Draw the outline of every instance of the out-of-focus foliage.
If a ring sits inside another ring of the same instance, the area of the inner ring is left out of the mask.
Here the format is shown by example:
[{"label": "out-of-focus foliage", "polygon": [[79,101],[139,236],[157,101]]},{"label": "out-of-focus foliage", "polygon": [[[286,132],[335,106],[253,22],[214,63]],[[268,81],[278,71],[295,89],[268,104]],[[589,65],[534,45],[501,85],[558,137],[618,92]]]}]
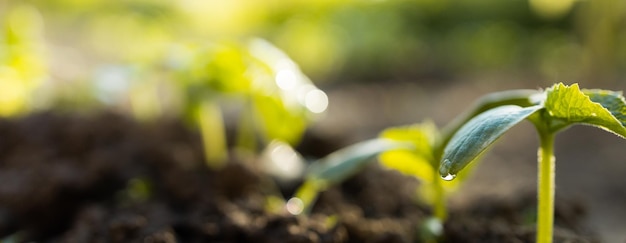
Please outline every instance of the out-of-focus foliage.
[{"label": "out-of-focus foliage", "polygon": [[[88,61],[87,71],[69,67],[70,72],[84,73],[75,77],[89,80],[90,85],[72,90],[80,93],[91,92],[93,97],[107,104],[129,106],[140,117],[150,117],[176,107],[190,117],[197,120],[197,111],[207,102],[215,104],[237,103],[249,107],[241,110],[253,113],[240,116],[246,119],[252,119],[264,141],[275,139],[296,143],[306,126],[311,114],[323,112],[328,104],[324,93],[318,89],[289,57],[273,45],[261,40],[248,41],[253,33],[246,33],[249,27],[239,26],[234,20],[218,21],[222,18],[231,18],[231,15],[208,15],[197,10],[213,9],[216,5],[225,6],[218,11],[226,13],[236,6],[213,1],[198,5],[192,2],[152,1],[133,0],[120,2],[102,1],[87,2],[58,0],[54,1],[24,3],[26,7],[16,7],[19,3],[12,1],[2,2],[9,9],[2,21],[5,25],[7,53],[1,60],[9,66],[9,72],[3,69],[2,90],[7,94],[3,95],[5,114],[10,115],[21,109],[32,94],[25,92],[35,88],[39,84],[31,79],[45,72],[39,71],[43,57],[35,56],[41,50],[33,50],[31,42],[38,41],[43,42],[41,23],[46,22],[48,26],[47,35],[53,63],[83,64],[64,59],[67,53],[78,52],[80,61]],[[69,82],[54,80],[42,85],[64,95],[70,93],[64,84]],[[52,97],[55,103],[72,107],[71,99]],[[83,103],[87,98],[77,95],[74,103]],[[62,77],[66,75],[56,73],[52,70],[53,76]],[[41,9],[43,17],[38,15],[37,9]]]},{"label": "out-of-focus foliage", "polygon": [[0,16],[3,16],[0,23],[0,116],[13,115],[24,111],[28,108],[30,101],[29,97],[31,96],[36,88],[42,81],[46,74],[46,65],[42,55],[44,51],[43,46],[42,31],[43,25],[41,17],[36,9],[25,5],[21,5],[5,9],[0,9]]},{"label": "out-of-focus foliage", "polygon": [[171,71],[174,80],[183,94],[182,98],[186,109],[194,109],[203,102],[218,102],[222,100],[239,103],[243,106],[250,106],[246,110],[252,112],[253,119],[265,142],[276,139],[295,144],[307,125],[307,121],[313,114],[323,112],[327,105],[327,98],[323,92],[316,88],[313,84],[300,70],[298,66],[284,53],[266,41],[259,39],[253,39],[247,42],[222,41],[206,44],[177,46],[166,59],[166,64]]},{"label": "out-of-focus foliage", "polygon": [[41,10],[48,25],[47,33],[53,42],[63,42],[59,44],[70,44],[82,51],[89,52],[90,57],[101,58],[103,62],[118,61],[129,61],[133,62],[151,60],[158,57],[160,51],[167,47],[172,40],[181,39],[177,36],[182,33],[187,33],[187,24],[180,12],[176,1],[156,0],[138,0],[116,1],[95,0],[91,1],[65,0],[50,0],[48,1],[30,1],[33,6],[37,7]]},{"label": "out-of-focus foliage", "polygon": [[236,145],[240,148],[244,148],[255,151],[258,138],[264,145],[275,139],[292,144],[298,143],[308,123],[315,114],[324,112],[328,104],[328,99],[325,93],[317,88],[290,58],[283,52],[268,42],[257,37],[247,40],[220,40],[180,43],[172,42],[168,48],[161,50],[159,58],[133,66],[110,66],[96,78],[96,88],[105,98],[118,95],[126,90],[130,93],[129,101],[135,114],[140,118],[149,118],[159,115],[167,108],[160,97],[174,96],[176,101],[167,103],[179,104],[177,109],[190,121],[198,125],[202,132],[207,160],[212,167],[219,167],[226,158],[226,137],[223,113],[238,112],[237,118],[230,117],[229,122],[239,122]]},{"label": "out-of-focus foliage", "polygon": [[[0,3],[0,22],[7,26],[12,12],[23,8],[37,14],[20,14],[20,16],[36,16],[32,26],[25,24],[13,32],[39,33],[36,37],[29,33],[28,43],[46,43],[47,53],[39,47],[23,52],[21,56],[30,56],[30,69],[45,70],[44,62],[51,65],[49,77],[89,80],[105,66],[133,65],[126,74],[128,79],[141,78],[161,79],[159,70],[145,67],[163,57],[163,53],[175,43],[204,43],[227,39],[237,42],[255,36],[267,39],[286,52],[302,68],[303,72],[319,83],[369,80],[408,79],[448,79],[472,73],[515,73],[545,80],[568,79],[591,79],[601,81],[611,81],[623,74],[626,66],[626,37],[624,29],[626,2],[615,0],[580,1],[570,0],[483,0],[458,2],[450,0],[308,0],[286,1],[269,0],[196,1],[138,0],[110,1],[100,0],[88,1],[68,0],[30,1],[5,0]],[[17,91],[15,81],[8,85],[5,77],[4,85]],[[45,23],[45,40],[41,39],[41,23]],[[3,67],[8,66],[6,58],[8,52],[2,52]],[[154,99],[144,91],[141,100]],[[26,97],[18,92],[10,92],[15,96]],[[153,86],[144,81],[139,86]],[[2,37],[4,47],[7,37]],[[42,53],[50,54],[47,58]]]},{"label": "out-of-focus foliage", "polygon": [[333,80],[350,75],[351,79],[425,76],[474,71],[491,71],[521,69],[553,78],[558,75],[561,79],[580,75],[594,63],[609,63],[609,70],[616,71],[616,65],[626,65],[626,56],[620,53],[597,50],[603,44],[614,50],[626,49],[621,45],[626,5],[617,0],[584,1],[562,0],[520,0],[506,1],[490,0],[468,1],[397,0],[375,1],[368,0],[320,1],[306,0],[285,2],[272,0],[254,1],[237,0],[231,1],[148,1],[144,0],[108,1],[101,0],[85,2],[72,0],[51,0],[47,1],[32,1],[33,6],[39,7],[56,31],[51,36],[61,35],[74,37],[85,47],[103,56],[134,60],[149,58],[172,39],[259,36],[266,38],[287,52],[314,80]]}]

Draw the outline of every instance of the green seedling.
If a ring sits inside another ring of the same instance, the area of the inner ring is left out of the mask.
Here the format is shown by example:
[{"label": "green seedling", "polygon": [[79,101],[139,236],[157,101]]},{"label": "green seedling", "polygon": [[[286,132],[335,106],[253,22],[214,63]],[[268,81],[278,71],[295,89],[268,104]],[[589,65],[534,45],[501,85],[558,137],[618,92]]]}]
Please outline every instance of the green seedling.
[{"label": "green seedling", "polygon": [[441,130],[436,127],[434,123],[427,121],[420,124],[389,128],[380,133],[379,137],[401,142],[411,143],[411,147],[407,149],[400,149],[383,152],[379,157],[380,162],[386,167],[397,170],[406,175],[413,176],[420,180],[422,184],[418,191],[418,198],[424,203],[432,207],[434,217],[424,222],[421,236],[423,240],[432,242],[441,234],[440,224],[447,219],[446,195],[456,190],[468,176],[472,170],[468,168],[458,175],[454,181],[442,181],[439,177],[439,169],[444,153],[444,149],[451,140],[453,136],[460,128],[474,117],[492,108],[507,104],[516,104],[522,106],[528,106],[532,104],[532,100],[541,93],[536,90],[511,90],[486,95],[474,103],[472,107],[460,115]]},{"label": "green seedling", "polygon": [[487,95],[478,100],[472,107],[451,122],[447,126],[440,130],[433,123],[428,121],[421,124],[389,128],[380,133],[380,137],[397,141],[409,142],[413,145],[410,149],[396,150],[386,152],[381,154],[380,159],[383,165],[420,179],[424,185],[420,190],[421,198],[427,203],[433,206],[435,216],[442,221],[446,219],[447,215],[445,203],[445,193],[458,187],[466,176],[468,170],[458,176],[454,182],[442,182],[439,178],[438,170],[445,146],[449,143],[453,135],[466,123],[475,116],[490,109],[506,104],[514,104],[525,106],[532,104],[529,98],[539,95],[539,90],[510,90]]},{"label": "green seedling", "polygon": [[601,90],[580,90],[577,84],[570,86],[558,84],[544,91],[534,90],[515,90],[492,93],[481,98],[466,112],[460,115],[448,125],[439,131],[431,121],[409,126],[388,128],[380,134],[380,138],[362,142],[340,150],[311,164],[306,173],[305,181],[287,205],[288,210],[295,214],[309,211],[318,194],[330,186],[341,182],[358,171],[377,156],[383,165],[420,179],[424,186],[420,188],[421,198],[433,207],[434,218],[426,220],[423,228],[427,230],[425,240],[432,241],[437,237],[441,222],[447,219],[446,202],[446,194],[459,186],[483,152],[509,129],[526,118],[536,126],[540,139],[539,164],[537,242],[551,242],[552,236],[554,205],[554,155],[553,146],[555,134],[573,124],[583,124],[595,126],[617,134],[622,138],[626,137],[626,103],[620,92]]},{"label": "green seedling", "polygon": [[383,152],[403,148],[408,148],[412,145],[404,142],[398,142],[385,139],[372,139],[349,146],[339,150],[319,160],[312,162],[305,172],[304,181],[302,185],[297,190],[293,198],[288,201],[286,206],[288,211],[293,214],[309,213],[319,193],[334,185],[341,183],[346,179],[362,170],[365,165],[374,160],[376,156]]},{"label": "green seedling", "polygon": [[227,154],[224,119],[226,111],[238,114],[239,123],[234,147],[256,152],[258,140],[265,145],[277,139],[293,145],[298,143],[309,121],[317,114],[325,111],[328,101],[324,92],[318,89],[289,57],[278,48],[261,39],[254,39],[248,42],[226,41],[193,45],[177,45],[166,59],[165,68],[166,79],[174,80],[174,88],[180,92],[183,113],[200,128],[204,146],[206,160],[210,168],[221,168],[226,160]]},{"label": "green seedling", "polygon": [[[133,114],[140,119],[150,119],[163,114],[163,110],[179,112],[188,123],[199,128],[204,148],[204,155],[207,166],[213,169],[221,168],[227,160],[229,151],[226,144],[234,144],[232,151],[239,152],[256,153],[260,148],[276,140],[293,145],[297,144],[310,121],[326,110],[328,103],[328,98],[324,92],[317,88],[292,59],[279,49],[263,39],[252,39],[248,41],[218,41],[190,44],[172,43],[170,48],[163,56],[137,65],[104,67],[101,77],[96,82],[94,90],[103,97],[120,96],[116,100],[127,95]],[[234,141],[227,141],[225,120],[236,124]]]},{"label": "green seedling", "polygon": [[[487,95],[476,102],[471,109],[461,115],[439,132],[432,122],[409,126],[390,128],[382,132],[379,138],[355,144],[340,150],[320,160],[313,162],[306,172],[304,184],[296,191],[295,196],[287,202],[288,211],[297,214],[304,212],[309,212],[318,194],[330,186],[340,183],[350,176],[360,171],[365,164],[373,161],[378,156],[383,165],[399,171],[416,177],[424,182],[425,186],[420,188],[421,198],[433,206],[436,217],[425,221],[423,230],[427,232],[423,234],[426,240],[434,238],[441,233],[441,223],[446,217],[445,191],[457,187],[460,181],[465,178],[468,170],[460,174],[454,182],[447,182],[440,180],[438,170],[445,146],[459,128],[473,117],[489,109],[505,104],[531,105],[528,98],[540,92],[536,90],[511,90]],[[426,236],[430,234],[434,236]]]},{"label": "green seedling", "polygon": [[451,180],[474,160],[509,129],[518,123],[526,119],[530,120],[535,126],[540,138],[540,146],[538,154],[538,209],[536,242],[545,243],[552,242],[554,214],[555,161],[554,152],[554,140],[557,133],[572,125],[577,124],[589,125],[609,131],[621,137],[626,139],[626,101],[620,92],[601,90],[580,90],[577,84],[569,86],[559,83],[546,90],[539,95],[529,95],[523,103],[505,102],[494,108],[481,113],[465,123],[451,138],[445,147],[438,172],[444,180]]}]

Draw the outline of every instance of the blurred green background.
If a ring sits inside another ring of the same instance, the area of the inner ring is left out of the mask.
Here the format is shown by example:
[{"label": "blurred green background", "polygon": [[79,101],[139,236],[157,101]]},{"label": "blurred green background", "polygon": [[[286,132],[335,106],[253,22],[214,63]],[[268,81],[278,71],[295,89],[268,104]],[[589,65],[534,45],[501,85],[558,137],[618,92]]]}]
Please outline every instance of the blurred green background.
[{"label": "blurred green background", "polygon": [[[287,53],[316,84],[324,88],[347,82],[405,81],[419,83],[462,82],[466,77],[489,75],[501,77],[525,77],[546,85],[555,82],[592,82],[595,87],[611,87],[625,74],[626,66],[626,2],[618,0],[579,1],[575,0],[477,0],[469,1],[431,0],[332,0],[258,1],[244,0],[222,1],[169,1],[159,0],[89,1],[67,0],[25,1],[3,0],[0,4],[0,115],[11,115],[33,108],[56,104],[84,106],[95,96],[94,102],[124,103],[126,89],[139,83],[146,85],[148,79],[167,79],[172,82],[180,82],[162,73],[162,66],[178,52],[177,45],[241,42],[255,36],[265,39]],[[105,85],[97,80],[118,75],[135,80],[127,84]]]}]

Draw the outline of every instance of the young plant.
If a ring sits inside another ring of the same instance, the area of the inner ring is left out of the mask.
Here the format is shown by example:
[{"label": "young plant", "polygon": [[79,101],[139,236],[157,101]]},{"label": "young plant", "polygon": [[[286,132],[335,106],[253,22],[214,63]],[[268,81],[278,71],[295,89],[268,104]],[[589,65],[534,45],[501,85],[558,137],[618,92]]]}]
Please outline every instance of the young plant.
[{"label": "young plant", "polygon": [[422,198],[433,206],[435,218],[427,220],[424,225],[431,236],[424,236],[431,239],[437,237],[441,224],[446,218],[445,191],[457,187],[465,176],[468,170],[464,171],[455,181],[447,182],[440,180],[438,170],[445,146],[460,127],[474,116],[492,108],[505,104],[516,104],[526,106],[532,104],[528,98],[541,93],[536,90],[514,90],[490,94],[478,100],[469,110],[458,117],[439,132],[432,122],[409,126],[390,128],[382,132],[379,138],[366,141],[349,146],[311,164],[305,175],[305,180],[292,199],[290,199],[287,206],[302,210],[293,210],[297,213],[309,211],[317,197],[318,193],[332,185],[340,183],[350,176],[358,172],[365,164],[373,161],[377,155],[383,165],[418,178],[425,184],[420,189]]},{"label": "young plant", "polygon": [[525,119],[530,120],[535,126],[540,138],[540,146],[538,154],[538,209],[536,242],[545,243],[552,242],[554,214],[554,188],[555,172],[554,139],[557,133],[574,124],[591,125],[611,132],[626,139],[626,101],[620,92],[601,90],[580,90],[577,84],[569,86],[559,83],[544,91],[540,96],[532,95],[527,97],[528,103],[524,104],[503,103],[496,107],[480,114],[465,123],[453,136],[445,147],[439,169],[440,176],[447,180],[452,180],[463,169],[474,160],[510,128]]},{"label": "young plant", "polygon": [[451,181],[440,181],[439,176],[439,167],[443,157],[444,149],[461,126],[467,122],[473,117],[489,109],[505,104],[515,104],[525,106],[532,104],[528,98],[539,94],[538,90],[511,90],[486,95],[480,99],[469,109],[440,130],[433,123],[428,121],[421,124],[388,128],[381,133],[379,137],[397,141],[407,142],[413,145],[408,149],[394,150],[383,153],[379,156],[381,163],[386,167],[397,170],[407,175],[417,177],[422,183],[419,192],[419,198],[424,202],[432,207],[436,221],[441,223],[447,219],[446,194],[458,188],[470,172],[469,168],[457,176],[457,180]]},{"label": "young plant", "polygon": [[305,173],[303,184],[297,190],[293,198],[288,201],[286,206],[288,211],[293,214],[309,213],[316,200],[319,193],[324,191],[331,186],[338,184],[362,170],[365,165],[374,160],[377,155],[386,151],[394,150],[404,148],[409,148],[411,144],[383,139],[372,139],[357,143],[334,152],[327,156],[310,164]]},{"label": "young plant", "polygon": [[302,73],[297,65],[283,52],[268,42],[260,39],[253,39],[247,42],[225,41],[193,45],[177,45],[166,59],[165,65],[153,65],[166,68],[163,76],[172,80],[173,87],[179,91],[184,114],[200,128],[207,163],[210,168],[220,168],[226,160],[227,154],[225,128],[223,114],[225,110],[239,115],[239,122],[235,147],[257,152],[257,135],[264,146],[274,140],[280,140],[293,145],[298,142],[308,123],[315,114],[323,112],[327,106],[328,100],[324,92],[320,90]]},{"label": "young plant", "polygon": [[[580,90],[577,84],[570,86],[558,84],[542,92],[538,90],[512,90],[489,94],[481,98],[466,112],[459,116],[440,131],[430,122],[410,126],[390,128],[381,133],[380,138],[367,141],[347,147],[311,164],[304,183],[286,206],[298,208],[297,213],[310,210],[318,193],[330,186],[341,182],[358,171],[374,157],[378,155],[383,165],[418,178],[425,184],[420,188],[421,198],[432,205],[435,218],[425,221],[425,227],[434,228],[446,219],[446,192],[457,187],[463,180],[480,155],[512,126],[526,119],[530,120],[536,127],[540,137],[539,164],[537,242],[552,242],[554,199],[554,163],[553,146],[555,134],[573,124],[583,124],[595,126],[612,132],[623,138],[626,138],[626,102],[620,92],[601,90]],[[436,230],[430,229],[431,233],[436,237]]]}]

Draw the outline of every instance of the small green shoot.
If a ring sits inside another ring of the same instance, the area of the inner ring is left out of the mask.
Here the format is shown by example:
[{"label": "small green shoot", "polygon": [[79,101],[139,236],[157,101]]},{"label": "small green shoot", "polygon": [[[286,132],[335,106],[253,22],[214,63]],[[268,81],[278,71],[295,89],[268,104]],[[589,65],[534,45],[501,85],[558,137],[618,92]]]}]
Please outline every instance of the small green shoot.
[{"label": "small green shoot", "polygon": [[554,140],[556,133],[572,125],[577,124],[591,125],[616,134],[622,138],[626,138],[626,101],[620,92],[616,92],[604,90],[580,90],[577,84],[569,86],[559,83],[546,90],[541,96],[528,97],[529,104],[520,106],[503,105],[489,110],[473,118],[464,124],[454,135],[445,147],[439,170],[440,175],[445,179],[451,179],[492,144],[510,128],[525,119],[531,120],[539,134],[540,144],[538,159],[538,209],[536,242],[543,243],[552,242],[554,215],[554,187],[555,171]]},{"label": "small green shoot", "polygon": [[221,110],[215,102],[207,100],[200,104],[196,112],[196,117],[200,130],[203,143],[206,162],[210,169],[218,169],[224,166],[228,156],[227,152],[226,137]]},{"label": "small green shoot", "polygon": [[291,214],[309,213],[319,193],[331,186],[340,183],[349,177],[360,171],[365,165],[373,161],[376,156],[382,152],[404,148],[410,148],[410,144],[383,139],[372,139],[355,144],[339,150],[319,160],[312,163],[307,170],[303,184],[296,192],[294,196],[287,203],[287,209]]},{"label": "small green shoot", "polygon": [[397,141],[409,142],[414,145],[411,149],[389,151],[381,154],[380,159],[382,164],[389,168],[397,170],[407,175],[417,177],[422,183],[419,192],[419,198],[424,202],[432,206],[434,215],[439,222],[445,221],[447,217],[446,202],[446,194],[457,189],[471,171],[468,169],[459,174],[455,181],[440,181],[439,176],[439,169],[445,146],[449,143],[455,133],[472,118],[492,108],[504,105],[530,106],[540,93],[536,90],[509,90],[486,95],[473,104],[471,108],[457,117],[445,127],[440,130],[431,122],[406,126],[388,128],[380,134],[380,137]]},{"label": "small green shoot", "polygon": [[584,124],[602,128],[626,139],[626,102],[620,92],[601,90],[580,90],[577,84],[570,86],[558,84],[544,91],[532,90],[515,90],[492,93],[478,100],[469,110],[458,117],[447,126],[439,131],[431,121],[409,126],[389,128],[382,132],[379,138],[356,144],[338,151],[312,164],[306,174],[306,181],[297,191],[295,196],[287,202],[287,209],[294,214],[309,211],[318,194],[329,186],[339,183],[360,170],[362,166],[378,155],[382,164],[386,166],[422,180],[421,198],[433,207],[434,217],[425,221],[423,240],[434,241],[441,233],[436,226],[447,219],[445,193],[454,190],[464,180],[476,161],[492,144],[513,126],[528,118],[535,126],[539,134],[541,144],[539,149],[537,242],[548,243],[552,241],[553,216],[554,212],[554,135],[572,124]]},{"label": "small green shoot", "polygon": [[298,143],[310,120],[317,114],[326,111],[328,99],[325,93],[317,88],[302,72],[296,63],[283,52],[268,42],[260,39],[253,39],[247,42],[231,41],[220,41],[212,43],[191,45],[176,45],[171,53],[166,59],[165,65],[158,63],[156,67],[167,66],[166,75],[176,81],[176,90],[180,91],[182,109],[184,114],[200,128],[205,150],[206,163],[210,168],[217,169],[222,167],[228,155],[223,113],[230,114],[238,114],[239,123],[235,143],[236,151],[247,150],[254,153],[258,147],[257,140],[265,145],[275,140],[283,141],[293,145]]},{"label": "small green shoot", "polygon": [[313,163],[306,173],[306,178],[303,184],[296,192],[295,196],[287,202],[286,209],[294,214],[308,213],[317,197],[318,193],[324,190],[329,186],[339,183],[360,170],[365,164],[375,160],[371,158],[378,156],[382,164],[405,174],[417,177],[423,182],[423,186],[419,189],[420,196],[424,201],[433,206],[435,217],[425,221],[422,236],[426,241],[434,241],[441,233],[441,223],[446,219],[447,215],[445,200],[446,191],[451,191],[458,187],[460,183],[469,174],[467,169],[459,175],[455,181],[443,181],[439,179],[438,170],[445,146],[459,128],[473,117],[485,111],[498,106],[507,104],[518,105],[528,105],[532,103],[528,98],[537,96],[540,92],[536,90],[514,90],[490,94],[477,101],[472,108],[460,116],[441,131],[431,122],[408,126],[390,128],[380,133],[380,138],[362,142],[340,150],[324,158]]}]

